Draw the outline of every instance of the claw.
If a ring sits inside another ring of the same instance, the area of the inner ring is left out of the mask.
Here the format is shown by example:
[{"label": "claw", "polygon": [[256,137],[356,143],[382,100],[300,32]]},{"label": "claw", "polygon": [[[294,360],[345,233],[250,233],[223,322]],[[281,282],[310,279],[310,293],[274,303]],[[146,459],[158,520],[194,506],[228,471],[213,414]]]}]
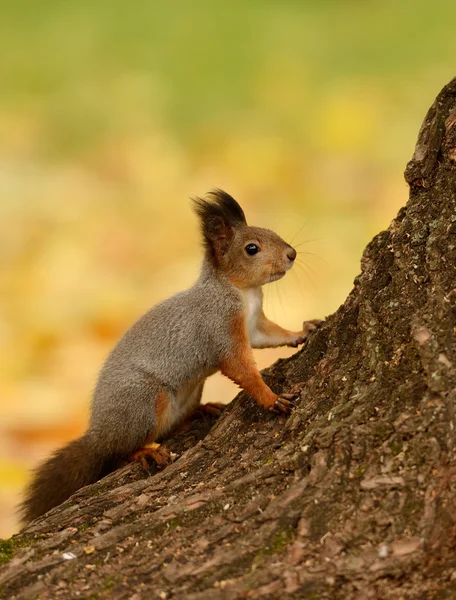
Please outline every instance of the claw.
[{"label": "claw", "polygon": [[287,414],[285,415],[291,414],[292,410],[296,408],[296,405],[294,401],[297,397],[296,395],[292,394],[283,394],[279,396],[274,404],[271,408],[272,411],[281,414]]},{"label": "claw", "polygon": [[294,401],[295,399],[296,401],[299,396],[299,394],[295,393],[282,393],[280,397],[285,399]]},{"label": "claw", "polygon": [[314,320],[304,321],[303,324],[303,329],[307,334],[314,331],[319,328],[323,325],[324,321],[319,319],[312,319]]},{"label": "claw", "polygon": [[306,337],[302,336],[300,336],[296,338],[292,343],[288,344],[291,347],[298,347],[299,345],[303,344],[306,339]]},{"label": "claw", "polygon": [[151,446],[142,448],[129,455],[130,462],[139,462],[145,470],[149,470],[149,466],[148,460],[150,460],[160,469],[165,467],[173,462],[173,453],[170,453],[165,447],[158,444],[151,444]]}]

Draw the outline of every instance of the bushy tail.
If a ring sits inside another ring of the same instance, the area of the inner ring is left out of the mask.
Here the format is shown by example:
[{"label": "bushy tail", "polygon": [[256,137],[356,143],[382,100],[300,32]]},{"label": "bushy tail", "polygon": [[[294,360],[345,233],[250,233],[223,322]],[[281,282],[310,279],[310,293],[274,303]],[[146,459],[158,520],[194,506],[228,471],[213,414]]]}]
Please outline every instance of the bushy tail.
[{"label": "bushy tail", "polygon": [[103,457],[92,446],[87,434],[72,442],[57,451],[47,460],[36,469],[32,480],[27,490],[25,499],[19,509],[23,525],[42,515],[54,507],[62,503],[80,488],[96,481],[103,475],[107,457]]}]

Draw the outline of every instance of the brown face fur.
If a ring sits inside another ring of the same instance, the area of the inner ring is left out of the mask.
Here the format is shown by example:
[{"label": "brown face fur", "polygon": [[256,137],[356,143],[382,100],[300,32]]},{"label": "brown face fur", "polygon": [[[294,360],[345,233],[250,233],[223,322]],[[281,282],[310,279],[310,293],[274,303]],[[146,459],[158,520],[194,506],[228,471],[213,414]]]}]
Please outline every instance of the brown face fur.
[{"label": "brown face fur", "polygon": [[[244,226],[234,230],[234,234],[227,251],[221,256],[219,265],[233,284],[240,288],[260,286],[283,277],[287,271],[292,267],[296,254],[295,250],[275,233],[266,229]],[[246,250],[252,243],[259,248],[257,254],[249,255]]]},{"label": "brown face fur", "polygon": [[244,213],[239,205],[231,196],[220,190],[216,190],[207,195],[207,199],[195,199],[195,209],[200,219],[207,256],[212,263],[225,274],[232,283],[240,288],[260,286],[283,277],[293,264],[296,257],[296,251],[275,233],[269,230],[256,227],[249,227],[246,222]]}]

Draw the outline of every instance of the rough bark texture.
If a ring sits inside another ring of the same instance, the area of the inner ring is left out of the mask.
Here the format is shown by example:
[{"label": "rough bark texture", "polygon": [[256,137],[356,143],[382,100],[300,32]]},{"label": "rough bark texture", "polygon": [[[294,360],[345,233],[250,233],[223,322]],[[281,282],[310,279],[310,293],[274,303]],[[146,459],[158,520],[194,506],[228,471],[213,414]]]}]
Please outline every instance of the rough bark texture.
[{"label": "rough bark texture", "polygon": [[180,456],[175,463],[161,472],[149,475],[138,466],[128,466],[80,492],[3,545],[5,562],[0,577],[2,598],[78,598],[228,600],[239,598],[392,599],[456,598],[456,462],[454,457],[456,372],[456,78],[440,94],[425,118],[413,158],[405,170],[411,198],[387,230],[376,236],[363,253],[361,273],[345,303],[293,358],[277,362],[264,376],[275,391],[300,391],[299,408],[287,419],[268,414],[242,393],[230,404],[216,424],[209,419],[197,422],[169,444]]}]

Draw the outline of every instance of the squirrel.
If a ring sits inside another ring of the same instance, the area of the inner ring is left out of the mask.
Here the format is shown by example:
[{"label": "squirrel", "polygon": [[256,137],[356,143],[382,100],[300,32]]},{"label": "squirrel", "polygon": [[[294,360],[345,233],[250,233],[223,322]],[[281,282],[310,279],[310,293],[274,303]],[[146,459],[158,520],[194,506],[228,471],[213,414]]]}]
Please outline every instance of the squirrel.
[{"label": "squirrel", "polygon": [[192,287],[165,300],[148,311],[124,335],[111,352],[100,372],[93,396],[89,428],[83,435],[57,451],[36,470],[20,508],[23,524],[27,523],[60,504],[82,487],[95,482],[128,460],[151,458],[161,467],[169,462],[170,454],[155,442],[165,440],[173,430],[195,411],[220,412],[221,404],[200,404],[204,383],[208,376],[219,371],[237,384],[263,407],[278,413],[289,414],[295,406],[292,394],[274,394],[264,381],[255,364],[252,349],[283,346],[298,347],[321,322],[317,320],[304,322],[302,331],[292,333],[267,319],[262,308],[262,285],[281,279],[293,265],[297,251],[271,230],[248,226],[242,208],[229,194],[217,188],[202,198],[193,198],[193,207],[199,218],[205,253],[199,278]]}]

